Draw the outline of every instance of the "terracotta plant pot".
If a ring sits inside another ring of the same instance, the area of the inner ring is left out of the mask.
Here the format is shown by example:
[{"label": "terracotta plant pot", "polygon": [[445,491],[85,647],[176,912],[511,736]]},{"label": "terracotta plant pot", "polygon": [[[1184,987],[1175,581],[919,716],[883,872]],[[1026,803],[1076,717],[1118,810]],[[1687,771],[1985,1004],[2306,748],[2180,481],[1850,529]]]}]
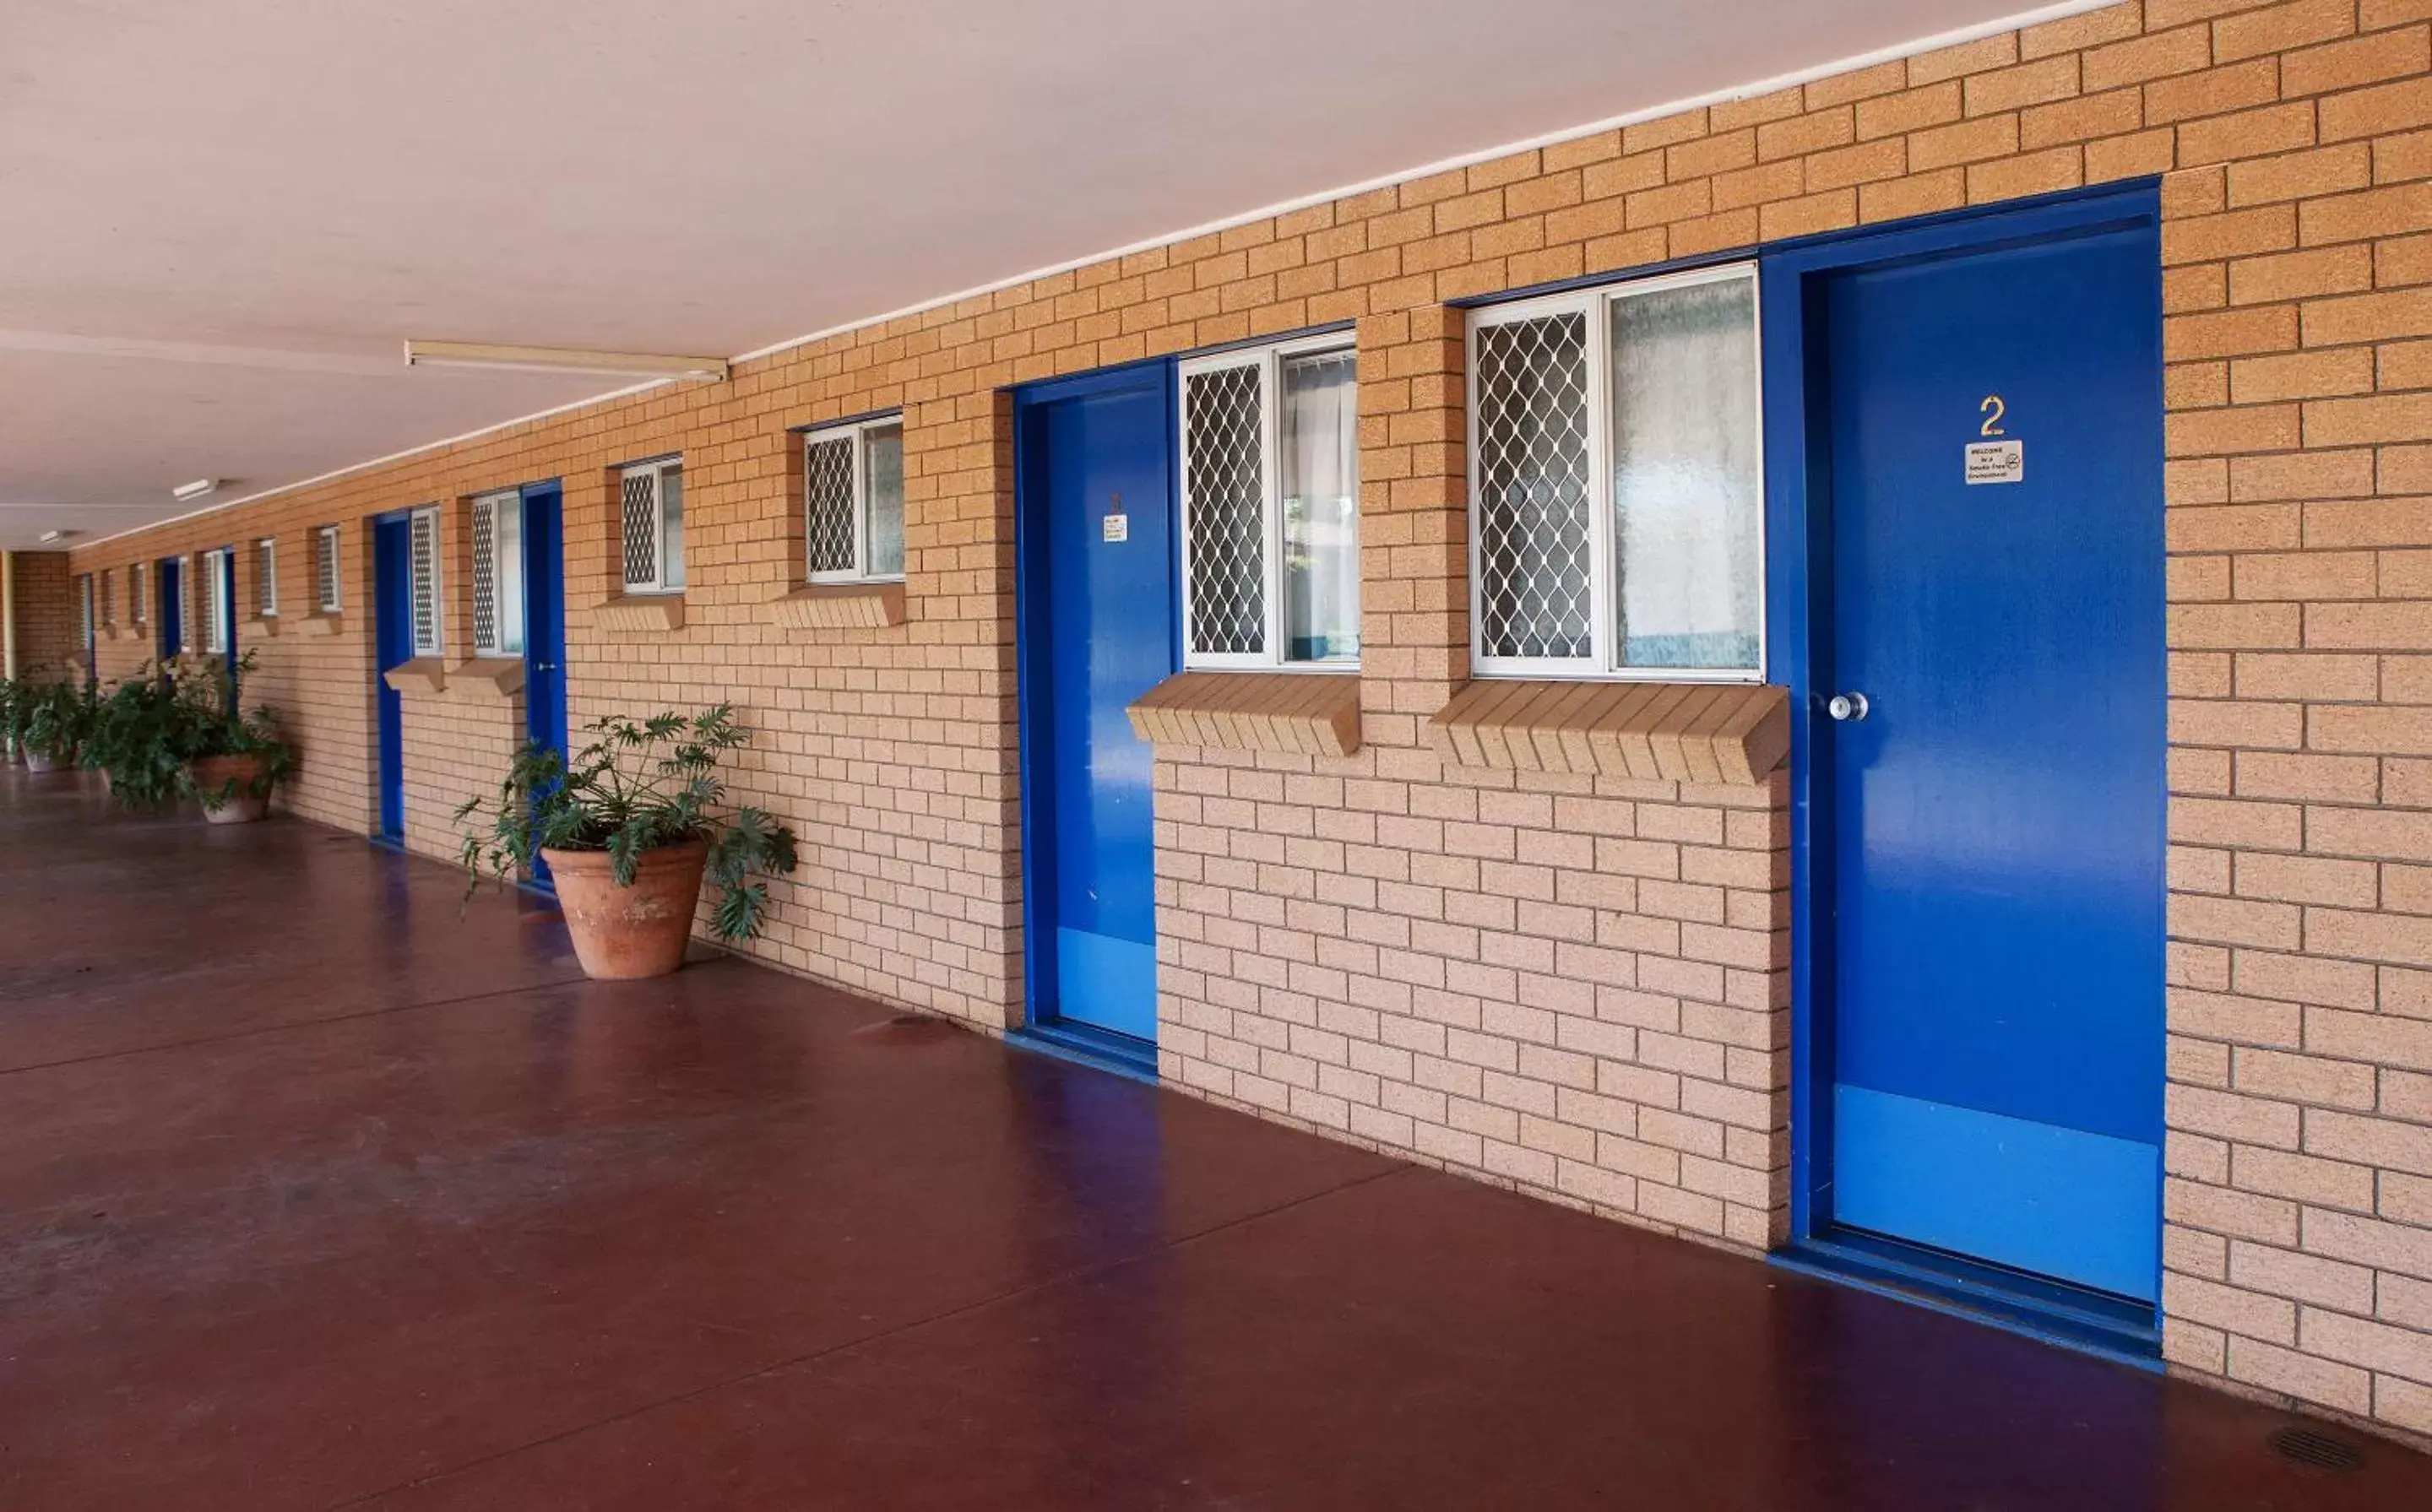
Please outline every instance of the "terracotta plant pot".
[{"label": "terracotta plant pot", "polygon": [[672,973],[682,965],[702,882],[707,844],[697,841],[643,851],[631,887],[616,886],[606,852],[542,849],[551,874],[580,964],[588,977],[608,980],[649,978]]},{"label": "terracotta plant pot", "polygon": [[218,793],[232,780],[239,785],[234,795],[215,808],[205,803],[205,816],[210,823],[228,824],[257,821],[266,816],[268,809],[268,794],[255,795],[250,786],[262,778],[262,758],[250,755],[226,755],[198,759],[192,764],[192,777],[197,791],[207,795]]}]

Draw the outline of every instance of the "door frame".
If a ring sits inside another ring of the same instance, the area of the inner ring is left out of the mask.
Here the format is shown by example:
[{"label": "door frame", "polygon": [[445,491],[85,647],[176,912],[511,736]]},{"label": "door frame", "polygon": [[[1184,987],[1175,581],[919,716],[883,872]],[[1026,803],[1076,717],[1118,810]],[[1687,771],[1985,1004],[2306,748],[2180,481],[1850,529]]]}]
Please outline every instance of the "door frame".
[{"label": "door frame", "polygon": [[[1831,1218],[1834,1005],[1831,1002],[1828,944],[1819,927],[1832,918],[1816,753],[1823,697],[1811,674],[1828,649],[1832,600],[1830,459],[1822,445],[1809,447],[1811,421],[1826,399],[1824,355],[1805,339],[1828,275],[1911,260],[1965,254],[2113,229],[2160,226],[2159,178],[2149,177],[1805,239],[1765,251],[1760,258],[1766,507],[1767,681],[1787,687],[1790,701],[1791,1077],[1790,1247],[1782,1258],[1919,1300],[1939,1301],[2012,1328],[2157,1368],[2159,1309],[2086,1307],[2069,1286],[2041,1286],[1992,1266],[1974,1267],[1962,1260],[1917,1268],[1894,1250],[1835,1232]],[[2153,375],[2156,405],[2163,404],[2160,371]],[[2157,762],[2153,781],[2166,785],[2166,771]],[[2158,1002],[2166,983],[2152,984]]]},{"label": "door frame", "polygon": [[[1144,1062],[1134,1046],[1083,1025],[1063,1023],[1046,1004],[1043,931],[1046,889],[1038,883],[1041,860],[1053,860],[1052,825],[1043,815],[1030,763],[1045,713],[1031,691],[1045,673],[1047,603],[1040,585],[1047,580],[1048,532],[1031,526],[1032,512],[1043,505],[1045,490],[1032,477],[1042,462],[1029,437],[1035,414],[1053,403],[1155,387],[1166,424],[1175,424],[1176,358],[1158,357],[1023,385],[1010,390],[1014,491],[1016,722],[1022,967],[1023,1034],[1125,1074],[1155,1076],[1154,1050]],[[1176,513],[1169,569],[1179,606],[1182,539],[1178,445],[1168,445],[1167,499]],[[1182,628],[1178,612],[1171,629],[1175,666],[1181,665]]]},{"label": "door frame", "polygon": [[[413,659],[411,531],[412,510],[395,510],[373,515],[368,521],[367,581],[371,613],[370,637],[374,705],[372,737],[375,843],[401,848],[404,836],[403,750],[404,708],[401,696],[385,681],[389,667]],[[392,614],[401,615],[407,655],[399,662],[382,665],[382,632]],[[383,542],[392,539],[391,532],[403,532],[406,537],[394,554],[383,550]],[[394,742],[386,712],[394,706]],[[392,811],[397,815],[394,830],[389,823]]]},{"label": "door frame", "polygon": [[[523,574],[525,698],[524,737],[528,740],[550,739],[563,757],[569,743],[566,663],[565,592],[562,479],[551,479],[524,485],[518,491],[522,550],[518,570]],[[553,689],[552,709],[545,711],[531,698],[535,664],[549,662],[553,678],[541,685]],[[523,884],[553,895],[553,879],[546,862],[537,856]],[[534,529],[534,504],[546,500],[549,513],[549,545],[546,553],[536,547],[542,533]],[[533,583],[544,575],[549,579],[546,614]],[[536,557],[547,556],[551,571],[545,575],[532,571]],[[540,634],[546,619],[548,635]],[[549,715],[544,728],[543,714]]]},{"label": "door frame", "polygon": [[157,559],[153,567],[156,666],[163,680],[169,676],[168,662],[182,653],[186,632],[184,596],[185,560],[174,555]]}]

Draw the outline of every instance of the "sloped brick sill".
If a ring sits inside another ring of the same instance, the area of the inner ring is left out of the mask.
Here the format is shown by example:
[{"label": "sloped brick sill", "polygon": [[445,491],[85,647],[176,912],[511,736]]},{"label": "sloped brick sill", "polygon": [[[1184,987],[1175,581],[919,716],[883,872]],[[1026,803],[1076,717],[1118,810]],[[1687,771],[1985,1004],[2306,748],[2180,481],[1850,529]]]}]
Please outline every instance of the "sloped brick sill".
[{"label": "sloped brick sill", "polygon": [[248,635],[259,638],[268,637],[275,638],[281,633],[282,621],[277,616],[255,616],[246,621],[245,630]]},{"label": "sloped brick sill", "polygon": [[122,639],[125,633],[120,627],[113,625],[105,625],[99,628],[99,638],[105,641],[114,642]]},{"label": "sloped brick sill", "polygon": [[333,636],[341,632],[343,626],[343,617],[338,613],[316,613],[298,619],[296,623],[298,633],[308,636]]},{"label": "sloped brick sill", "polygon": [[1786,689],[1775,686],[1478,680],[1463,689],[1429,723],[1438,752],[1457,764],[1649,780],[1745,785],[1763,780],[1786,759],[1790,737]]},{"label": "sloped brick sill", "polygon": [[383,680],[389,687],[402,695],[436,695],[444,692],[447,685],[447,670],[439,657],[417,657],[388,669],[383,675]]},{"label": "sloped brick sill", "polygon": [[683,628],[685,618],[685,603],[682,594],[660,595],[629,595],[611,597],[599,606],[599,628],[610,633],[646,633],[670,631]]},{"label": "sloped brick sill", "polygon": [[525,684],[525,664],[521,658],[485,657],[466,660],[448,669],[448,683],[450,691],[483,700],[504,700],[520,692]]},{"label": "sloped brick sill", "polygon": [[797,589],[771,602],[771,613],[778,623],[798,630],[858,628],[887,628],[904,624],[906,616],[904,585],[900,582],[869,583],[810,584]]},{"label": "sloped brick sill", "polygon": [[1126,709],[1136,733],[1149,742],[1326,756],[1344,756],[1358,749],[1360,743],[1360,679],[1338,674],[1185,672],[1163,680]]}]

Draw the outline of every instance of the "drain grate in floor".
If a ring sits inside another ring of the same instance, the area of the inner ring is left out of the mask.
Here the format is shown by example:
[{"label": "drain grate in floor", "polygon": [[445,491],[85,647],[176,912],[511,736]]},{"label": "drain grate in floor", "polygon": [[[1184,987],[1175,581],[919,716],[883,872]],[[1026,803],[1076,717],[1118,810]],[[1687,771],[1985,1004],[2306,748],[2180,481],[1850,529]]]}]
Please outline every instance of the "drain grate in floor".
[{"label": "drain grate in floor", "polygon": [[2268,1441],[2274,1452],[2286,1459],[2313,1469],[2338,1473],[2351,1472],[2361,1469],[2366,1461],[2363,1452],[2353,1444],[2312,1428],[2290,1426],[2272,1431]]}]

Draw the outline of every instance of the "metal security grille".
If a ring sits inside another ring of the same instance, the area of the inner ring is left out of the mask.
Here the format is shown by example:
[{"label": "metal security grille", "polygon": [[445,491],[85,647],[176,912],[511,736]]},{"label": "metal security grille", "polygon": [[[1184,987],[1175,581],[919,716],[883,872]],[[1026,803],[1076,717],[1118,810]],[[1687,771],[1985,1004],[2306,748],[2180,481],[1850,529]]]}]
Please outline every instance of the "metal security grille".
[{"label": "metal security grille", "polygon": [[1476,331],[1478,570],[1481,652],[1492,657],[1580,659],[1593,655],[1587,316],[1574,312],[1482,327]]},{"label": "metal security grille", "polygon": [[326,527],[316,531],[314,566],[318,607],[324,613],[335,613],[340,607],[339,532],[335,527]]},{"label": "metal security grille", "polygon": [[659,582],[659,540],[658,477],[654,468],[641,468],[625,473],[621,487],[621,519],[623,545],[623,581],[629,587],[653,587]]},{"label": "metal security grille", "polygon": [[498,632],[496,547],[496,503],[491,499],[475,500],[471,512],[472,548],[472,611],[474,649],[479,653],[495,651],[498,645]]},{"label": "metal security grille", "polygon": [[1265,649],[1266,596],[1263,437],[1260,405],[1261,367],[1247,364],[1193,374],[1185,381],[1184,420],[1186,429],[1191,647],[1195,653],[1258,654]]},{"label": "metal security grille", "polygon": [[812,576],[859,570],[855,548],[856,529],[854,493],[854,439],[847,436],[807,442],[804,462],[805,502],[805,572]]},{"label": "metal security grille", "polygon": [[223,552],[213,551],[201,558],[203,569],[201,589],[206,608],[206,650],[214,654],[226,652],[228,647],[228,612],[231,608],[227,591],[227,562]]},{"label": "metal security grille", "polygon": [[117,624],[116,603],[117,579],[112,569],[105,569],[99,574],[98,611],[100,623],[106,626]]},{"label": "metal security grille", "polygon": [[129,619],[131,624],[140,626],[146,623],[148,611],[147,600],[147,580],[144,567],[141,563],[129,565],[127,580]]},{"label": "metal security grille", "polygon": [[264,539],[257,543],[256,608],[258,614],[265,617],[274,616],[278,613],[278,596],[275,540]]},{"label": "metal security grille", "polygon": [[438,573],[439,556],[437,512],[424,509],[411,515],[410,537],[411,612],[415,654],[436,654],[441,647],[438,599]]},{"label": "metal security grille", "polygon": [[78,644],[80,647],[90,648],[95,637],[94,584],[91,574],[78,577],[80,622]]}]

